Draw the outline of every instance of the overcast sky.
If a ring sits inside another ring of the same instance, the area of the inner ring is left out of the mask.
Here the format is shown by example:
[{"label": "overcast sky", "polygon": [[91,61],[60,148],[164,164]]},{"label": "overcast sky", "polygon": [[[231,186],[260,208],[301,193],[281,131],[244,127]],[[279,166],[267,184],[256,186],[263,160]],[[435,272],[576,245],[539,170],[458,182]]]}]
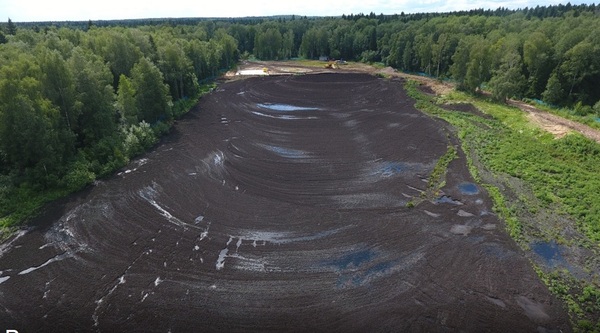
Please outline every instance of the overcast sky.
[{"label": "overcast sky", "polygon": [[[0,0],[0,20],[5,21],[10,17],[14,22],[37,21],[66,21],[125,19],[132,18],[199,17],[235,17],[285,15],[290,14],[312,16],[339,16],[343,14],[353,14],[374,12],[387,14],[425,12],[440,12],[475,9],[479,8],[492,9],[503,7],[513,9],[563,3],[564,5],[569,1],[551,0],[544,1],[538,0],[417,0],[350,0],[338,1],[306,0],[286,1],[242,0],[238,1],[224,0],[219,1],[185,0],[55,0]],[[570,4],[594,3],[594,1],[575,1]]]}]

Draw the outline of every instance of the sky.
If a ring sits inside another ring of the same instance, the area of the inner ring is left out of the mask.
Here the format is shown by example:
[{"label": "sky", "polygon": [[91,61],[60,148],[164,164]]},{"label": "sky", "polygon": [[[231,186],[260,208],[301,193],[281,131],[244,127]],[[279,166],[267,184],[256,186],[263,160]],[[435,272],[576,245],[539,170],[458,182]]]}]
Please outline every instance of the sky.
[{"label": "sky", "polygon": [[[305,0],[288,1],[242,0],[235,1],[227,0],[216,1],[188,0],[29,0],[0,0],[0,20],[4,21],[10,19],[14,22],[49,21],[74,21],[151,18],[210,17],[236,17],[281,15],[322,16],[339,16],[343,14],[374,13],[392,14],[426,12],[443,12],[483,8],[494,9],[501,7],[512,9],[557,4],[561,3],[566,4],[569,0],[445,0],[391,0],[349,0],[339,1]],[[594,1],[575,1],[570,4],[594,3]]]}]

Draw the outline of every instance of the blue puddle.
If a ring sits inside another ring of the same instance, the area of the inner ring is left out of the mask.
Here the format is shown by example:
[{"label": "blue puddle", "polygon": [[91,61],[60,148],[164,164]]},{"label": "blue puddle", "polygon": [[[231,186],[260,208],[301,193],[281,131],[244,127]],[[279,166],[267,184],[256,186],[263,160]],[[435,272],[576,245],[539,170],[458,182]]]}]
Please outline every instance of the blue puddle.
[{"label": "blue puddle", "polygon": [[563,265],[565,264],[565,260],[561,252],[561,247],[554,240],[549,242],[536,242],[531,245],[533,252],[543,258],[546,264],[553,267],[559,265],[559,264]]},{"label": "blue puddle", "polygon": [[338,259],[323,263],[327,267],[332,267],[339,276],[336,285],[337,288],[351,288],[363,286],[378,278],[386,275],[393,271],[396,263],[389,261],[374,263],[372,262],[377,260],[377,256],[375,252],[371,250],[363,250],[345,255]]},{"label": "blue puddle", "polygon": [[387,177],[400,173],[406,170],[407,168],[406,164],[397,162],[385,162],[382,166],[379,172],[380,173],[384,176]]},{"label": "blue puddle", "polygon": [[475,195],[479,193],[479,190],[476,184],[465,182],[466,183],[461,183],[458,187],[461,193],[467,195]]},{"label": "blue puddle", "polygon": [[357,267],[364,263],[367,263],[375,257],[375,253],[370,250],[364,250],[349,254],[339,259],[328,262],[328,266],[334,266],[336,269],[341,270]]},{"label": "blue puddle", "polygon": [[457,200],[453,200],[451,197],[444,195],[434,201],[434,203],[438,204],[443,203],[451,204],[456,205],[463,205],[463,203],[462,202]]},{"label": "blue puddle", "polygon": [[285,104],[278,104],[264,103],[260,103],[256,105],[261,108],[266,109],[278,111],[302,111],[319,110],[319,108],[313,107],[304,107]]},{"label": "blue puddle", "polygon": [[301,158],[306,157],[307,153],[305,151],[282,147],[269,145],[260,145],[262,146],[266,149],[271,151],[275,153],[280,156],[288,158]]}]

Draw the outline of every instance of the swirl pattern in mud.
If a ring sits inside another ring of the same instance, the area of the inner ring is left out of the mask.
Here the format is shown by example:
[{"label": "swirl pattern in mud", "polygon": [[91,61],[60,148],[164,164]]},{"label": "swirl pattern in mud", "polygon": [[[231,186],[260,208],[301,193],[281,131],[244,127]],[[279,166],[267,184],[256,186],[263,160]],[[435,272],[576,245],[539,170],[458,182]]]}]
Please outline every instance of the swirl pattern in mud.
[{"label": "swirl pattern in mud", "polygon": [[545,288],[493,213],[487,193],[470,179],[462,152],[449,166],[443,193],[410,209],[408,203],[424,197],[430,175],[439,158],[457,141],[448,126],[417,111],[403,89],[401,81],[384,80],[360,73],[252,78],[223,84],[200,103],[157,148],[119,174],[46,209],[32,228],[4,244],[0,259],[0,324],[24,331],[138,331],[153,332],[224,331],[503,331],[569,330],[567,313]]}]

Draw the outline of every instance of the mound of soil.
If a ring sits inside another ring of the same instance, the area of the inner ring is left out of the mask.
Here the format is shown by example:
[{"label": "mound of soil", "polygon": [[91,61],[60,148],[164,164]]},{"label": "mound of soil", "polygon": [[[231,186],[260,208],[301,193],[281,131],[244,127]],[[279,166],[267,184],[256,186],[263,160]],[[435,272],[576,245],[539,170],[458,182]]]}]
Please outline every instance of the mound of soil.
[{"label": "mound of soil", "polygon": [[484,190],[470,179],[463,154],[449,165],[446,184],[439,195],[427,201],[428,179],[438,160],[456,140],[444,123],[417,112],[399,80],[385,80],[362,74],[323,74],[319,75],[261,77],[225,83],[201,101],[162,144],[115,177],[50,208],[37,222],[38,226],[3,245],[0,260],[0,326],[25,331],[132,331],[159,332],[324,331],[328,332],[403,331],[570,331],[567,314],[536,276],[522,252],[505,233]]},{"label": "mound of soil", "polygon": [[436,95],[436,93],[431,86],[424,84],[420,84],[418,87],[419,90],[424,93],[431,95]]}]

